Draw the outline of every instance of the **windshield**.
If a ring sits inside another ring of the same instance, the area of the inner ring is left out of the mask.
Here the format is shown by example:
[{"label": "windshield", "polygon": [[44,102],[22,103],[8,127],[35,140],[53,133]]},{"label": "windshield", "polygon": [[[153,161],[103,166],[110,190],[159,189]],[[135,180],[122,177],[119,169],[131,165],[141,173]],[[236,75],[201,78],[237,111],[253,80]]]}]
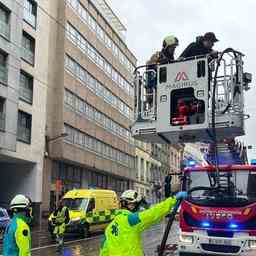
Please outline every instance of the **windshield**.
[{"label": "windshield", "polygon": [[189,201],[196,204],[209,206],[236,207],[241,207],[251,203],[256,202],[256,174],[245,170],[241,170],[243,171],[222,172],[220,170],[219,183],[215,172],[190,172],[186,174],[186,186],[188,191],[191,191],[189,198]]},{"label": "windshield", "polygon": [[86,210],[88,203],[89,199],[85,198],[76,198],[74,199],[70,198],[66,198],[62,200],[64,201],[63,202],[66,207],[68,207],[69,210],[77,211],[82,210]]}]

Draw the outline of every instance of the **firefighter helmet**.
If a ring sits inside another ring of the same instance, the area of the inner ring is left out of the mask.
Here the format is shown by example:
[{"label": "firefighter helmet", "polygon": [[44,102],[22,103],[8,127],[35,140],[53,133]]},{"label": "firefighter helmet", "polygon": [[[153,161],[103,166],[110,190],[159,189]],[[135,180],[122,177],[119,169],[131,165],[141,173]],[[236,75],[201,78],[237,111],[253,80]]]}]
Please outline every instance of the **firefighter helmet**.
[{"label": "firefighter helmet", "polygon": [[12,200],[10,204],[10,209],[24,209],[29,208],[31,204],[29,199],[25,196],[21,194],[19,194],[15,196]]},{"label": "firefighter helmet", "polygon": [[134,190],[127,190],[124,192],[123,193],[120,198],[121,201],[125,201],[129,203],[139,203],[142,199],[141,195],[137,194],[139,193]]}]

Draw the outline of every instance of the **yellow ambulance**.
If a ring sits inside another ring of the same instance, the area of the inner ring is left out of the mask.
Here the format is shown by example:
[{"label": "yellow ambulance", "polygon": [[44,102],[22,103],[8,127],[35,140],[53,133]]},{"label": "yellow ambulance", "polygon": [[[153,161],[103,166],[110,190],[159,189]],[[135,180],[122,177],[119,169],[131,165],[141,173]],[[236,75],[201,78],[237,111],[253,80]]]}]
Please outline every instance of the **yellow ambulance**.
[{"label": "yellow ambulance", "polygon": [[[66,233],[79,233],[83,237],[88,237],[91,232],[100,231],[104,230],[108,223],[114,218],[116,210],[119,208],[119,202],[117,196],[115,192],[111,190],[89,189],[76,189],[68,192],[64,195],[63,200],[64,205],[68,207],[69,210],[70,220],[69,224],[66,227]],[[52,223],[52,218],[53,214],[51,214],[48,220],[48,230],[52,235],[54,227]]]}]

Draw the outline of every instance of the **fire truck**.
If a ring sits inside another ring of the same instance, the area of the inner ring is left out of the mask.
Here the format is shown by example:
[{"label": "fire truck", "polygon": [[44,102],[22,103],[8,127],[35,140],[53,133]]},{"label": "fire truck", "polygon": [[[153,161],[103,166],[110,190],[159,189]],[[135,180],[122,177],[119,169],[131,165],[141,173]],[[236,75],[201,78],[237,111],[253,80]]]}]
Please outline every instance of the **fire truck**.
[{"label": "fire truck", "polygon": [[[244,56],[241,52],[229,48],[218,54],[218,59],[210,56],[199,56],[187,59],[178,60],[168,64],[144,66],[138,67],[135,72],[134,89],[135,87],[134,123],[131,128],[132,134],[135,139],[153,143],[165,143],[169,144],[201,142],[208,143],[214,148],[214,155],[213,160],[207,167],[192,167],[183,169],[182,187],[189,193],[188,199],[182,202],[180,208],[180,237],[178,245],[180,256],[189,255],[248,255],[248,251],[256,251],[256,167],[248,165],[219,165],[218,151],[223,141],[230,140],[245,134],[244,122],[249,117],[244,111],[244,93],[249,90],[252,79],[252,74],[243,71],[244,64],[243,60]],[[161,245],[161,249],[166,241],[166,231],[164,241]],[[168,230],[171,225],[167,225]],[[159,255],[163,255],[162,251]]]},{"label": "fire truck", "polygon": [[187,190],[189,194],[188,199],[182,202],[179,215],[180,225],[180,232],[179,251],[180,255],[190,255],[194,253],[210,255],[246,255],[250,252],[256,252],[256,166],[252,165],[218,165],[218,175],[215,166],[210,165],[206,167],[190,167],[184,169],[184,173],[183,188]]}]

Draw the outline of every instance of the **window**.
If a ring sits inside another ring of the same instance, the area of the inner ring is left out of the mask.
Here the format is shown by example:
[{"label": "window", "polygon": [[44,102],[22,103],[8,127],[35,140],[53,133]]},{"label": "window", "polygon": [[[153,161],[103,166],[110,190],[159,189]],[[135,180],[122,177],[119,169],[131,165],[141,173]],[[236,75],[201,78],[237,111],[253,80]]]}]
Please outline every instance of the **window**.
[{"label": "window", "polygon": [[28,23],[33,27],[36,28],[37,9],[37,5],[35,1],[31,0],[24,0],[24,11],[23,16],[24,14],[24,20]]},{"label": "window", "polygon": [[0,6],[0,34],[5,37],[5,38],[10,39],[10,25],[9,21],[10,13],[6,10]]},{"label": "window", "polygon": [[6,54],[2,52],[0,52],[0,83],[6,84],[7,85],[8,76],[7,61],[7,54]]},{"label": "window", "polygon": [[72,93],[66,90],[65,91],[65,103],[70,106],[73,107],[74,107],[74,98]]},{"label": "window", "polygon": [[21,55],[23,59],[29,63],[29,64],[34,65],[34,60],[35,46],[35,42],[34,38],[33,38],[27,34],[28,33],[23,32],[22,41],[22,51]]},{"label": "window", "polygon": [[24,101],[25,101],[30,104],[32,104],[33,100],[33,77],[23,71],[21,71],[20,76],[20,81],[19,94],[19,98]]},{"label": "window", "polygon": [[5,129],[5,115],[6,117],[5,112],[6,112],[5,109],[5,102],[6,100],[4,98],[0,97],[0,130],[4,131]]},{"label": "window", "polygon": [[18,126],[17,139],[20,141],[30,144],[31,142],[31,133],[32,117],[30,114],[20,111],[18,113]]},{"label": "window", "polygon": [[[84,53],[97,65],[110,77],[117,83],[119,87],[125,90],[128,95],[130,95],[129,93],[132,89],[131,90],[131,85],[120,76],[107,61],[107,60],[102,57],[99,52],[95,49],[93,45],[90,45],[90,44],[73,26],[68,23],[66,25],[66,31],[67,31],[66,35],[68,39]],[[125,62],[126,58],[123,53],[122,55],[123,63]],[[99,33],[103,32],[103,30],[99,27],[98,26]],[[104,38],[104,33],[103,36]]]}]

